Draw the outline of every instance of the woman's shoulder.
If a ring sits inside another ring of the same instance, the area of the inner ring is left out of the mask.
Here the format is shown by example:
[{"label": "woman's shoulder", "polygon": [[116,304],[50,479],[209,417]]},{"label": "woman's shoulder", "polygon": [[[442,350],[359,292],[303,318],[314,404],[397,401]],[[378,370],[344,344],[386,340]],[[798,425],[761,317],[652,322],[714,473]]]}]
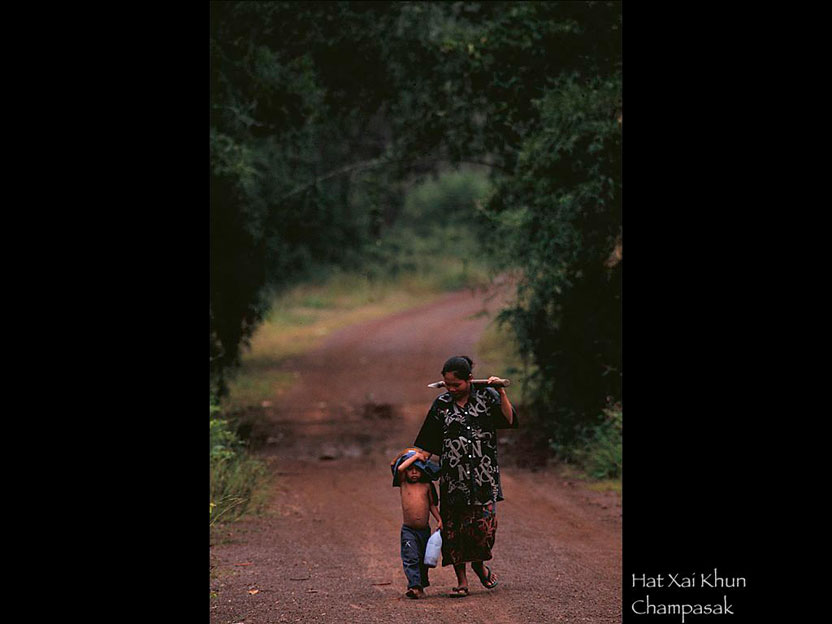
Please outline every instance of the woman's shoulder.
[{"label": "woman's shoulder", "polygon": [[427,420],[439,420],[448,410],[453,399],[449,393],[444,393],[444,394],[437,396],[433,401],[427,415]]},{"label": "woman's shoulder", "polygon": [[489,402],[500,402],[500,396],[496,389],[486,386],[482,386],[474,389],[474,393],[475,392],[477,396],[482,398]]},{"label": "woman's shoulder", "polygon": [[440,395],[435,398],[432,404],[433,407],[446,407],[452,402],[452,398],[449,392],[447,392]]}]

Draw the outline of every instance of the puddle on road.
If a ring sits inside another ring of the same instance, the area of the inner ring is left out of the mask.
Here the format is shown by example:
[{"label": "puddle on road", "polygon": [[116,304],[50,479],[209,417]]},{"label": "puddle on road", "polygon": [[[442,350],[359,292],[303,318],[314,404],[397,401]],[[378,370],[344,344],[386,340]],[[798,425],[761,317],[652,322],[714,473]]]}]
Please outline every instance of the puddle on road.
[{"label": "puddle on road", "polygon": [[396,412],[395,408],[392,404],[386,403],[380,403],[368,402],[364,404],[362,412],[363,418],[368,419],[373,419],[390,420],[395,416]]},{"label": "puddle on road", "polygon": [[316,460],[320,461],[353,460],[383,452],[387,445],[387,438],[392,437],[400,426],[395,424],[403,416],[398,405],[369,401],[355,405],[336,405],[320,403],[301,410],[271,410],[260,422],[261,429],[266,433],[261,450],[265,454],[291,459]]},{"label": "puddle on road", "polygon": [[249,431],[250,449],[267,456],[290,461],[294,459],[327,462],[348,461],[378,455],[391,458],[403,448],[411,445],[427,412],[430,402],[397,404],[377,402],[370,400],[354,404],[314,403],[299,409],[257,406],[246,411],[245,418],[251,425]]}]

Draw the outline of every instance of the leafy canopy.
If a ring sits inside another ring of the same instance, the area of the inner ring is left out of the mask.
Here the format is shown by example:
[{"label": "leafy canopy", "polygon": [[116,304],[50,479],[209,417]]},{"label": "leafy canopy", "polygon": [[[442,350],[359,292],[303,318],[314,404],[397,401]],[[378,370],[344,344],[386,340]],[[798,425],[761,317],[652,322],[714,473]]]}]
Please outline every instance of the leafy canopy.
[{"label": "leafy canopy", "polygon": [[516,303],[503,314],[537,369],[535,409],[549,418],[554,436],[574,437],[601,412],[608,394],[620,399],[621,177],[621,2],[216,2],[211,4],[211,374],[217,394],[265,311],[271,292],[304,277],[313,266],[359,262],[366,248],[401,216],[404,183],[438,168],[470,162],[487,163],[494,177],[494,191],[469,218],[479,225],[496,267],[519,269],[522,276]]}]

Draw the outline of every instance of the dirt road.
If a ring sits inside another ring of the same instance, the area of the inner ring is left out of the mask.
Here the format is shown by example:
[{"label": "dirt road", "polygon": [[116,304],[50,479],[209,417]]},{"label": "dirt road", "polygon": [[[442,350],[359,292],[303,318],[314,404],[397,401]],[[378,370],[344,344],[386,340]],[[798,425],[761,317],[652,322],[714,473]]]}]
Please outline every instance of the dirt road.
[{"label": "dirt road", "polygon": [[516,432],[500,432],[501,472],[505,501],[498,505],[499,526],[491,566],[500,579],[500,586],[488,592],[469,571],[470,595],[464,599],[447,597],[456,580],[451,566],[432,569],[426,599],[413,600],[403,597],[406,585],[399,554],[400,506],[398,489],[391,487],[390,460],[400,449],[411,444],[437,391],[427,388],[449,355],[466,354],[474,357],[474,376],[503,375],[498,363],[480,362],[474,346],[498,306],[498,298],[485,302],[483,294],[453,293],[430,305],[342,330],[313,352],[283,365],[297,377],[293,389],[262,410],[265,418],[255,435],[276,476],[274,493],[266,513],[212,532],[210,621],[216,624],[297,622],[444,623],[621,622],[621,503],[618,494],[594,492],[559,475],[558,470],[522,468],[525,451]]}]

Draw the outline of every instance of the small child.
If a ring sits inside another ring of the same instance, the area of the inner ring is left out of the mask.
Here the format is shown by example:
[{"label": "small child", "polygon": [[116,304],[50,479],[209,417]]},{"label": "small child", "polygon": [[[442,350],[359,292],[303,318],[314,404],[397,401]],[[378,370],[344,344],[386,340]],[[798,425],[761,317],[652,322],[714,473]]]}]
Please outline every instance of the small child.
[{"label": "small child", "polygon": [[423,454],[412,449],[402,454],[391,466],[393,473],[393,487],[400,487],[403,518],[403,524],[401,530],[401,554],[404,571],[408,582],[407,597],[417,599],[425,595],[424,588],[429,586],[428,569],[424,564],[424,559],[427,543],[431,535],[429,516],[433,515],[441,531],[442,524],[437,505],[438,500],[435,489],[431,481],[438,477],[439,465],[423,460]]}]

